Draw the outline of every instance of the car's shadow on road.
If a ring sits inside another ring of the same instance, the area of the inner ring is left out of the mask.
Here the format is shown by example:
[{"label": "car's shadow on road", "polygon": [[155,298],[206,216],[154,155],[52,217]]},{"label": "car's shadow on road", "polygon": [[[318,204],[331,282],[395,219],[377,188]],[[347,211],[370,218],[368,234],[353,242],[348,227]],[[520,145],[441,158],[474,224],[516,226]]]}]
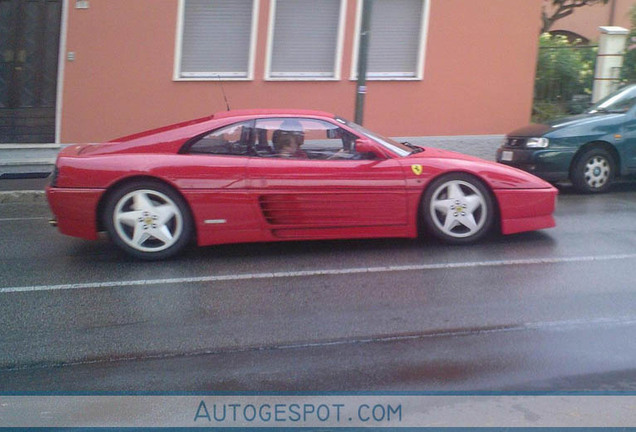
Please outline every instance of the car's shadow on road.
[{"label": "car's shadow on road", "polygon": [[[619,180],[612,184],[608,191],[604,193],[609,195],[617,193],[627,193],[636,192],[636,179],[632,178],[628,178]],[[559,191],[559,195],[568,196],[589,196],[591,197],[599,195],[597,194],[588,194],[579,192],[569,183],[556,184]]]},{"label": "car's shadow on road", "polygon": [[363,261],[366,255],[371,259],[378,256],[393,257],[399,255],[405,256],[426,254],[430,256],[475,253],[481,251],[495,252],[503,249],[536,248],[546,249],[552,247],[555,241],[550,235],[550,231],[546,230],[507,235],[502,235],[495,232],[474,244],[462,245],[450,245],[425,234],[417,238],[392,238],[284,241],[264,243],[241,243],[198,247],[194,243],[189,246],[179,255],[164,261],[145,261],[131,257],[119,249],[104,236],[96,241],[87,242],[82,240],[70,239],[66,245],[67,254],[62,259],[72,261],[87,261],[104,263],[149,265],[153,267],[162,263],[178,263],[190,266],[202,262],[210,262],[219,260],[244,261],[273,258],[280,259],[294,258],[303,259],[340,256],[345,257],[356,256],[358,261]]},{"label": "car's shadow on road", "polygon": [[277,257],[281,258],[292,257],[311,257],[333,255],[352,256],[350,255],[389,256],[413,253],[418,256],[424,251],[429,255],[446,255],[480,249],[519,248],[525,245],[533,247],[550,247],[554,244],[554,240],[547,232],[537,231],[504,236],[499,234],[492,234],[476,244],[462,245],[450,245],[429,236],[424,236],[415,239],[393,238],[330,240],[315,240],[284,242],[238,244],[188,248],[183,255],[174,259],[187,261],[196,260],[213,260],[221,257],[225,258],[248,259],[263,257]]}]

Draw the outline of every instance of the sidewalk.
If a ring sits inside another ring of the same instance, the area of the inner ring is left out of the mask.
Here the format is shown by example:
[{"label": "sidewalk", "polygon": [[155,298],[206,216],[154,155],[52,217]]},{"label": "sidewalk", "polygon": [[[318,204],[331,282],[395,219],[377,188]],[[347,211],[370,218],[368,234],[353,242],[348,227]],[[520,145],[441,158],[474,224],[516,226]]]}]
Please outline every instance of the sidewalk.
[{"label": "sidewalk", "polygon": [[453,136],[412,137],[400,138],[394,138],[398,141],[407,141],[413,144],[444,149],[467,154],[491,161],[495,161],[495,154],[497,149],[502,145],[505,135],[475,135]]},{"label": "sidewalk", "polygon": [[[45,199],[44,188],[48,183],[48,179],[44,177],[52,171],[57,153],[62,146],[58,144],[1,144],[0,149],[0,204],[14,202],[37,202]],[[407,141],[413,144],[446,149],[479,157],[490,161],[494,160],[496,150],[503,141],[503,135],[474,135],[472,136],[413,137],[395,138],[399,141]]]}]

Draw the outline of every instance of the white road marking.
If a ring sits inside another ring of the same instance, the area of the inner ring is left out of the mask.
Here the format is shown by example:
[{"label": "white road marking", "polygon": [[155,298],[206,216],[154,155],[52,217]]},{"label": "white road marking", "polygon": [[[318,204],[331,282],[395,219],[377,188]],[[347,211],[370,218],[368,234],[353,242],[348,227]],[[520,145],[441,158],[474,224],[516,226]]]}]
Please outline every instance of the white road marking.
[{"label": "white road marking", "polygon": [[531,265],[574,263],[636,259],[636,254],[617,254],[613,255],[585,256],[522,259],[448,263],[441,263],[395,266],[364,267],[336,269],[320,269],[314,270],[262,273],[233,274],[223,275],[175,278],[116,281],[90,282],[68,284],[48,285],[16,286],[0,288],[0,293],[47,291],[135,286],[142,286],[172,284],[186,284],[212,282],[270,279],[298,277],[346,275],[373,273],[457,269]]},{"label": "white road marking", "polygon": [[18,221],[37,220],[47,220],[51,218],[47,217],[21,217],[19,218],[0,218],[0,222],[13,221]]}]

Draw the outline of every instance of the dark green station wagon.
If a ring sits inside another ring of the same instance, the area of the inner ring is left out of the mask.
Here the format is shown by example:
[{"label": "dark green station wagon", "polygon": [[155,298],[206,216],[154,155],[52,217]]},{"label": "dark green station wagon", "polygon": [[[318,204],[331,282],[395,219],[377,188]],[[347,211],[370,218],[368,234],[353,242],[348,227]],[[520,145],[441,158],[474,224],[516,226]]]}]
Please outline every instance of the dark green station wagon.
[{"label": "dark green station wagon", "polygon": [[619,90],[598,102],[583,114],[552,121],[545,124],[532,124],[514,131],[507,135],[504,145],[497,150],[496,159],[500,163],[519,168],[551,182],[571,181],[573,185],[578,191],[586,193],[599,193],[607,190],[615,178],[636,174],[636,83]]}]

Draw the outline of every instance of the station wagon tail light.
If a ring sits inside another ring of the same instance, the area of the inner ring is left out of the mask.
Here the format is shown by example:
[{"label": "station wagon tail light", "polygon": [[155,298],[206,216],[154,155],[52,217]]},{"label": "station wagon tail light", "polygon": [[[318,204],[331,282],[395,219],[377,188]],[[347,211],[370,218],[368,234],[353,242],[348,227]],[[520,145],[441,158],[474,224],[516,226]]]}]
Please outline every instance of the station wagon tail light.
[{"label": "station wagon tail light", "polygon": [[534,137],[536,138],[529,138],[526,143],[526,147],[529,148],[544,148],[548,147],[550,141],[546,138],[540,137],[542,138],[538,138]]}]

